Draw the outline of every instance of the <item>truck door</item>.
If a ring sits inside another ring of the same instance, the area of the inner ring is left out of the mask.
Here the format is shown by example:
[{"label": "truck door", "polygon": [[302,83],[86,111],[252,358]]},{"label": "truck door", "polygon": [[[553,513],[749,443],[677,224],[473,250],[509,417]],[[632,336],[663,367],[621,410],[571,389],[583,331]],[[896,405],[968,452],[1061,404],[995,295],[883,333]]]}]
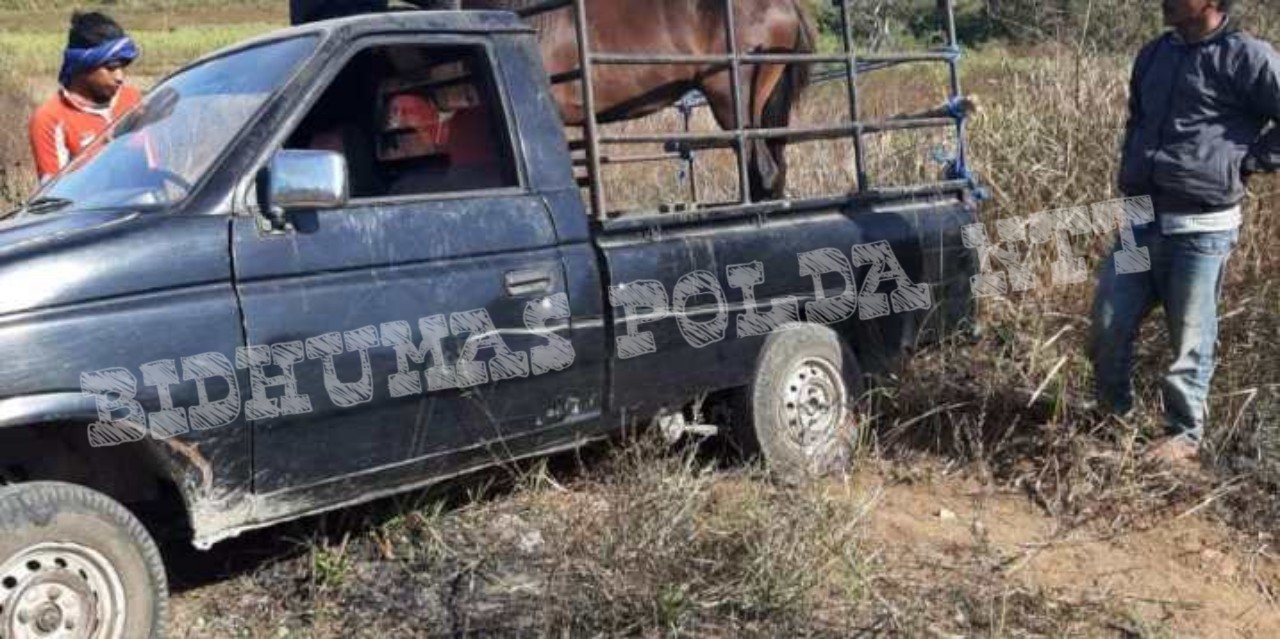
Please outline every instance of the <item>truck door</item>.
[{"label": "truck door", "polygon": [[255,489],[261,494],[314,486],[326,501],[348,499],[353,483],[332,481],[378,470],[376,482],[401,485],[412,479],[494,462],[554,434],[567,418],[556,373],[571,365],[573,353],[564,268],[545,201],[528,187],[506,101],[485,39],[433,35],[430,45],[376,41],[352,57],[294,127],[282,147],[337,150],[347,157],[352,193],[347,208],[292,215],[293,230],[266,233],[254,216],[236,222],[233,240],[238,292],[242,300],[248,348],[241,363],[264,389],[247,415],[254,431]]}]

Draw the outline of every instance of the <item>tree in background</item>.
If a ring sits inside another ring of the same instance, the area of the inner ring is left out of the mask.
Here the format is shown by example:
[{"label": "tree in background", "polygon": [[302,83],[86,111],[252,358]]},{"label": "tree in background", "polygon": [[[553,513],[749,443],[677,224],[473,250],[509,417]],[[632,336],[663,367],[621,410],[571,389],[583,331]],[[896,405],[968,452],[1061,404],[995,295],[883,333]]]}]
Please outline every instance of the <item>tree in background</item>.
[{"label": "tree in background", "polygon": [[[1063,44],[1093,52],[1130,52],[1153,38],[1162,28],[1159,8],[1155,3],[1135,0],[957,0],[957,27],[961,41],[970,45],[999,40],[1022,44]],[[875,50],[936,45],[939,23],[938,0],[850,0],[854,36],[863,50]],[[1280,0],[1239,0],[1232,12],[1250,31],[1273,42],[1280,38]],[[832,0],[809,0],[812,11],[827,38],[838,38],[840,27],[839,10]]]}]

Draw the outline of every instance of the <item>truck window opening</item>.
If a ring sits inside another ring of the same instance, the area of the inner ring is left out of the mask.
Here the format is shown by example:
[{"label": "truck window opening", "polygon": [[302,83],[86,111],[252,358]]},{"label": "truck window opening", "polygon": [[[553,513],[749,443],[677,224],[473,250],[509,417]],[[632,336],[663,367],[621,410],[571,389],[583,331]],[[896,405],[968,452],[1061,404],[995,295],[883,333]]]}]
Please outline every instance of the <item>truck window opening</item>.
[{"label": "truck window opening", "polygon": [[396,45],[369,48],[356,55],[339,73],[288,140],[285,148],[328,150],[342,153],[347,159],[352,198],[356,200],[464,192],[518,186],[518,179],[490,62],[481,46],[420,46]]}]

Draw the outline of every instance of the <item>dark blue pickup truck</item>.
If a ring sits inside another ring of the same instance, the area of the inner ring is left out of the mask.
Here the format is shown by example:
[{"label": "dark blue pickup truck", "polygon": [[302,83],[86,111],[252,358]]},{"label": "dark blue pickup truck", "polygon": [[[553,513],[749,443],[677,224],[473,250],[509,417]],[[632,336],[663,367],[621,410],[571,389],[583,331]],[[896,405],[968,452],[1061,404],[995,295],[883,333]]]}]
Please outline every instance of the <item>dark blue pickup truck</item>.
[{"label": "dark blue pickup truck", "polygon": [[842,462],[861,427],[850,408],[866,377],[887,369],[907,348],[961,326],[971,313],[969,282],[977,261],[961,240],[961,226],[976,221],[971,192],[962,184],[915,193],[876,191],[744,207],[722,206],[597,218],[589,215],[533,33],[512,14],[407,12],[341,19],[281,31],[196,61],[160,83],[134,110],[0,229],[0,637],[143,637],[163,634],[167,581],[153,533],[177,525],[201,549],[254,528],[386,496],[505,461],[577,447],[631,425],[659,424],[671,431],[720,425],[785,475],[820,472]]}]

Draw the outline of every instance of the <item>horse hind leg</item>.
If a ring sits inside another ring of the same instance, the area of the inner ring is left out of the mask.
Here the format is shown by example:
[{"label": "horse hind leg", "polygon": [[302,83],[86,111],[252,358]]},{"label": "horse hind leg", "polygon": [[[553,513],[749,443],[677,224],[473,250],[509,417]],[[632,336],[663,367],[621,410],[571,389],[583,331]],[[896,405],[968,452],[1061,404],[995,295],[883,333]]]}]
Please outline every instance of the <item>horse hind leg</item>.
[{"label": "horse hind leg", "polygon": [[[763,140],[757,139],[749,142],[744,150],[746,155],[748,192],[754,202],[770,198],[775,191],[770,187],[778,180],[777,167],[770,153],[768,144]],[[714,118],[721,129],[728,131],[735,129],[737,121],[733,96],[727,72],[722,77],[705,83],[699,88],[708,101]],[[754,96],[757,83],[753,81],[751,94],[744,94],[744,99],[749,99],[747,114],[747,128],[758,128],[761,121]]]},{"label": "horse hind leg", "polygon": [[[732,85],[726,72],[709,80],[704,81],[699,88],[707,101],[717,125],[723,130],[728,131],[735,128],[737,119],[735,111],[735,104],[733,98]],[[750,156],[751,152],[750,145],[746,151]],[[753,172],[749,170],[749,176]],[[748,161],[750,166],[750,157]]]},{"label": "horse hind leg", "polygon": [[[752,116],[753,125],[769,129],[784,129],[790,126],[792,108],[809,81],[809,68],[804,64],[759,65],[753,75]],[[782,199],[786,197],[787,175],[786,138],[759,139],[754,146],[753,191],[758,199]],[[800,6],[796,6],[794,20],[780,20],[771,24],[763,50],[786,53],[808,53],[814,50],[811,30],[804,13]]]},{"label": "horse hind leg", "polygon": [[[790,123],[789,91],[785,84],[787,67],[783,65],[759,65],[753,76],[751,100],[751,119],[754,128],[786,128]],[[757,138],[750,145],[749,180],[753,201],[785,199],[786,173],[785,140],[775,138],[769,139]]]},{"label": "horse hind leg", "polygon": [[[785,65],[760,65],[750,76],[750,90],[741,92],[746,101],[747,128],[787,126],[790,116],[783,82],[785,78]],[[785,188],[785,157],[782,152],[783,142],[755,139],[748,143],[744,151],[746,155],[748,191],[753,202],[783,198]],[[699,88],[706,98],[718,125],[724,130],[733,130],[737,121],[731,81],[728,73],[723,73],[708,81],[703,82]],[[782,94],[783,106],[771,108],[772,103],[780,99],[778,94]],[[774,115],[780,112],[781,118]]]}]

